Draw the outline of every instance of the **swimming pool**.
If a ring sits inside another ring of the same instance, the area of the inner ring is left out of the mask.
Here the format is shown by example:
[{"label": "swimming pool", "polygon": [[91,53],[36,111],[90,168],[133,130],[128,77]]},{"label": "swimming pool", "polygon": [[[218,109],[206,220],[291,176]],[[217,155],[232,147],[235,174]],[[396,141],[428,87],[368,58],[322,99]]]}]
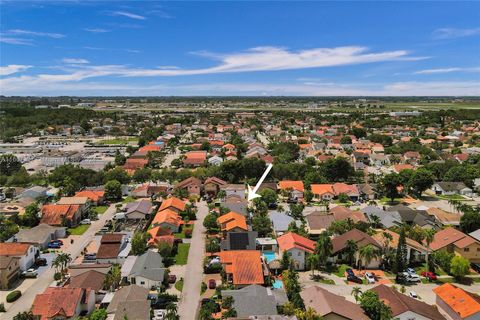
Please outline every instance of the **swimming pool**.
[{"label": "swimming pool", "polygon": [[263,252],[263,256],[264,256],[267,262],[268,263],[269,263],[274,260],[276,259],[276,255],[275,252]]},{"label": "swimming pool", "polygon": [[272,285],[273,288],[278,289],[283,288],[283,282],[280,280],[275,280]]}]

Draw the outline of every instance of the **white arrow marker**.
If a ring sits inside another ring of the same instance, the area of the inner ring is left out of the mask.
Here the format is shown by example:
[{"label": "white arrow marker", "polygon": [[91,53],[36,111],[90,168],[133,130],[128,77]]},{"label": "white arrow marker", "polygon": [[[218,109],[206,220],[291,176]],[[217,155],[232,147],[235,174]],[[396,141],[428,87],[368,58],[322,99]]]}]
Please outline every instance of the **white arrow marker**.
[{"label": "white arrow marker", "polygon": [[269,163],[265,171],[258,182],[253,190],[252,189],[249,185],[247,185],[248,191],[248,198],[247,196],[248,201],[250,201],[258,197],[262,197],[256,193],[271,169],[273,165]]}]

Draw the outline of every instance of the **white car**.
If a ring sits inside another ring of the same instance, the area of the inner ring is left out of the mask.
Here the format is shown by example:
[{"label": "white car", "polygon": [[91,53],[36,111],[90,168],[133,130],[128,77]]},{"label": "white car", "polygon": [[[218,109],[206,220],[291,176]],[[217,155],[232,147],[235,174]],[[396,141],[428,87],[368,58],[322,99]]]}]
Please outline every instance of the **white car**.
[{"label": "white car", "polygon": [[164,311],[166,310],[154,310],[154,315],[153,319],[156,320],[164,320],[166,312]]},{"label": "white car", "polygon": [[365,272],[365,277],[369,284],[373,284],[375,283],[375,279],[373,275],[371,273],[367,272],[366,274]]},{"label": "white car", "polygon": [[406,279],[409,282],[421,282],[421,278],[416,274],[411,274],[407,276]]},{"label": "white car", "polygon": [[409,293],[410,297],[417,299],[418,297],[415,291],[410,291]]},{"label": "white car", "polygon": [[36,278],[38,275],[38,271],[34,269],[29,269],[27,270],[22,272],[22,275],[26,278]]},{"label": "white car", "polygon": [[81,221],[80,224],[85,225],[89,225],[91,224],[91,220],[89,219],[85,219]]}]

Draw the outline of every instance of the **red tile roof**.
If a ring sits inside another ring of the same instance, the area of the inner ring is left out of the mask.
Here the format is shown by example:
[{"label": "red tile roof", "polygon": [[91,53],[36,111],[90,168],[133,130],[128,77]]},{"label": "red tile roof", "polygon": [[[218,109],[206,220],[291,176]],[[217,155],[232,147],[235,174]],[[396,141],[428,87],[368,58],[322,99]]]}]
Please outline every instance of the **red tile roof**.
[{"label": "red tile roof", "polygon": [[335,194],[333,189],[333,185],[331,184],[312,184],[311,186],[311,190],[313,194],[323,195],[327,193],[329,193],[333,195]]},{"label": "red tile roof", "polygon": [[75,215],[78,211],[81,205],[73,205],[63,204],[65,205],[57,204],[51,204],[49,205],[44,205],[41,210],[42,216],[40,223],[45,223],[51,225],[62,225],[62,216],[64,216],[67,220],[71,220]]},{"label": "red tile roof", "polygon": [[152,225],[159,225],[165,223],[170,224],[179,227],[183,222],[182,218],[176,212],[169,209],[165,209],[167,210],[158,211],[155,216],[152,222]]},{"label": "red tile roof", "polygon": [[52,287],[48,287],[43,293],[36,296],[32,306],[32,312],[35,316],[39,316],[41,320],[54,318],[55,316],[69,318],[76,316],[77,305],[82,302],[84,296],[89,290],[78,288]]},{"label": "red tile roof", "polygon": [[92,201],[97,202],[102,198],[104,197],[104,191],[85,190],[83,191],[76,192],[75,197],[86,197]]},{"label": "red tile roof", "polygon": [[21,256],[26,254],[28,250],[28,249],[33,245],[29,243],[11,242],[7,242],[3,243],[0,243],[0,256]]},{"label": "red tile roof", "polygon": [[233,275],[233,284],[237,285],[264,284],[263,270],[260,251],[252,250],[233,250],[231,251],[223,251],[219,253],[221,263],[225,265],[226,272]]},{"label": "red tile roof", "polygon": [[175,197],[171,197],[163,201],[158,211],[161,211],[168,208],[172,207],[180,211],[184,211],[186,206],[185,202]]},{"label": "red tile roof", "polygon": [[454,285],[447,283],[433,289],[434,293],[442,300],[456,313],[463,319],[479,313],[480,313],[480,296],[467,292],[462,289],[457,287]]},{"label": "red tile roof", "polygon": [[[455,244],[461,240],[465,238],[471,238],[460,231],[450,227],[445,229],[438,231],[434,236],[433,242],[430,244],[430,248],[434,251],[438,250],[451,244]],[[460,242],[460,246],[464,244],[463,242]]]},{"label": "red tile roof", "polygon": [[246,222],[246,218],[242,215],[238,213],[232,211],[228,213],[223,215],[218,218],[217,217],[217,221],[222,227],[222,231],[229,231],[235,228],[239,228],[243,230],[248,231],[247,223]]},{"label": "red tile roof", "polygon": [[282,251],[286,251],[290,250],[294,248],[310,253],[314,253],[316,243],[313,241],[297,234],[292,232],[289,232],[277,238],[277,240],[279,247]]},{"label": "red tile roof", "polygon": [[297,191],[304,192],[304,185],[302,181],[283,180],[279,182],[279,189],[283,190],[292,189]]}]

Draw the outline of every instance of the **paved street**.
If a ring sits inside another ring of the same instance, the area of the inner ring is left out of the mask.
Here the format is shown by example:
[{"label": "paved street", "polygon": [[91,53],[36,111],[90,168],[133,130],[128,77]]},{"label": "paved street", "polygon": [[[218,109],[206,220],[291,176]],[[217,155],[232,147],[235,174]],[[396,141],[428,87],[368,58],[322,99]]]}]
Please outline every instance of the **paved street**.
[{"label": "paved street", "polygon": [[205,252],[205,229],[203,225],[203,221],[208,212],[208,207],[205,201],[201,201],[197,205],[198,210],[197,215],[197,219],[192,236],[185,276],[183,290],[178,310],[179,310],[180,319],[185,320],[192,320],[196,319],[196,311],[197,313],[200,298],[201,284],[203,277],[203,259]]},{"label": "paved street", "polygon": [[[53,281],[54,269],[49,267],[43,274],[34,281],[33,281],[29,287],[23,286],[23,285],[18,289],[22,291],[22,297],[12,304],[6,304],[7,312],[3,314],[0,314],[0,319],[12,319],[17,313],[29,310],[33,302],[36,295],[43,292]],[[65,252],[70,254],[73,260],[78,256],[86,245],[92,240],[94,236],[103,226],[106,220],[111,219],[115,212],[115,204],[113,204],[101,215],[99,215],[99,220],[93,222],[86,232],[81,236],[78,237],[73,244],[68,247]]]}]

